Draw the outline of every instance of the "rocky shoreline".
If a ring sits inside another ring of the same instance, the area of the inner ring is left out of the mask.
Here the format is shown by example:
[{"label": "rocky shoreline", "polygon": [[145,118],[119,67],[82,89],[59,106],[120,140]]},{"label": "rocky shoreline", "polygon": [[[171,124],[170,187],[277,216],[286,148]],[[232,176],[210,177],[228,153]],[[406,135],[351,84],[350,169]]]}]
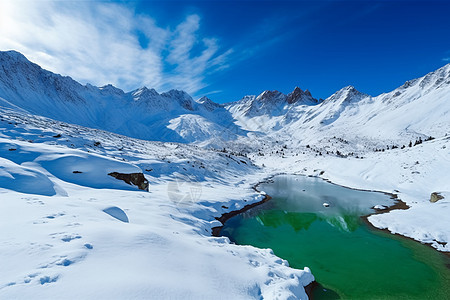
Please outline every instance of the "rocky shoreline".
[{"label": "rocky shoreline", "polygon": [[[226,221],[235,216],[249,210],[250,209],[267,202],[271,199],[272,199],[269,195],[265,194],[263,199],[260,201],[246,205],[242,208],[241,209],[222,214],[220,217],[216,217],[216,221],[217,219],[220,223],[221,221],[222,226],[213,227],[211,230],[212,230],[212,236],[217,237],[221,237],[220,233]],[[263,182],[259,183],[252,188],[258,193],[261,192],[257,190],[257,186]]]}]

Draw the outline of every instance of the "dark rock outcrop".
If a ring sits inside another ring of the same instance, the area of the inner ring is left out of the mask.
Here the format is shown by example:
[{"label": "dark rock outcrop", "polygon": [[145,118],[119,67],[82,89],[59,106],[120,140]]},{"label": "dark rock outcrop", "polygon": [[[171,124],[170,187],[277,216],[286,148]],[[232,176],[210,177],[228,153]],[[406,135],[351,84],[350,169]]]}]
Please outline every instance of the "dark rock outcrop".
[{"label": "dark rock outcrop", "polygon": [[129,173],[129,174],[114,172],[107,174],[119,180],[123,180],[124,181],[128,184],[137,186],[138,188],[142,190],[149,191],[149,184],[148,180],[144,177],[143,173]]},{"label": "dark rock outcrop", "polygon": [[441,194],[437,192],[433,192],[432,194],[431,192],[430,202],[434,203],[442,199],[444,199],[444,198]]}]

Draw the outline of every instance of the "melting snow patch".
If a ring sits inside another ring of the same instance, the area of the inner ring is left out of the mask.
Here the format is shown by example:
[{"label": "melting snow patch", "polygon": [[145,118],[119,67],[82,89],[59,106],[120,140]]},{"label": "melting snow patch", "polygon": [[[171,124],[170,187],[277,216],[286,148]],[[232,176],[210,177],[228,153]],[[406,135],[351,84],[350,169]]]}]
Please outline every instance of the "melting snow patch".
[{"label": "melting snow patch", "polygon": [[111,207],[103,209],[103,213],[104,212],[113,217],[123,222],[129,223],[129,220],[125,212],[121,209],[115,206],[114,206],[112,207]]}]

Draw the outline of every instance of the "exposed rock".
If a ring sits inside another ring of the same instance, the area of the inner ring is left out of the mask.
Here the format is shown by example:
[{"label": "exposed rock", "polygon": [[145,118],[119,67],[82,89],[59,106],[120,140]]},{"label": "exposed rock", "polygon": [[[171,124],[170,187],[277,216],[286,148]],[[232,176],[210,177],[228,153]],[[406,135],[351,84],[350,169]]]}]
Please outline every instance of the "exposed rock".
[{"label": "exposed rock", "polygon": [[149,191],[149,184],[148,180],[146,180],[143,174],[144,173],[132,173],[128,174],[115,172],[114,172],[107,174],[117,179],[125,181],[128,184],[137,186],[138,188],[142,190]]},{"label": "exposed rock", "polygon": [[289,104],[291,104],[299,102],[305,104],[314,104],[319,102],[318,100],[312,97],[312,95],[309,90],[304,90],[306,91],[301,90],[299,87],[295,87],[295,89],[290,93],[286,96],[286,99]]},{"label": "exposed rock", "polygon": [[433,192],[432,194],[431,192],[430,202],[434,203],[442,199],[444,199],[444,198],[441,194],[437,192]]},{"label": "exposed rock", "polygon": [[265,102],[273,102],[271,103],[277,102],[281,102],[286,100],[286,95],[285,95],[280,92],[276,90],[271,91],[267,90],[258,95],[256,99],[257,100],[264,103]]},{"label": "exposed rock", "polygon": [[297,102],[305,93],[298,87],[295,87],[294,91],[288,94],[287,97],[287,102],[290,104]]},{"label": "exposed rock", "polygon": [[305,95],[309,97],[312,97],[312,94],[311,93],[307,88],[304,92]]}]

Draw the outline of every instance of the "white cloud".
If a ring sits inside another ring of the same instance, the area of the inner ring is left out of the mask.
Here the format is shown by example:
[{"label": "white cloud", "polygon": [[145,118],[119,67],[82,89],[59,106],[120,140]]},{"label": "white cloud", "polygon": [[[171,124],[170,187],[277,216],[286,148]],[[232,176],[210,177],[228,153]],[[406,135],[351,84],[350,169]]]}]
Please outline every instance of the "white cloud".
[{"label": "white cloud", "polygon": [[[69,1],[35,1],[1,0],[0,5],[0,50],[17,50],[46,69],[69,76],[84,83],[99,85],[110,83],[127,90],[144,85],[161,90],[173,88],[182,89],[192,94],[207,86],[204,74],[227,68],[228,57],[232,50],[220,51],[218,40],[212,38],[197,36],[200,25],[200,16],[190,15],[174,29],[158,27],[152,17],[137,14],[132,8],[122,5],[103,2]],[[139,34],[148,41],[148,45],[141,46]]]},{"label": "white cloud", "polygon": [[450,57],[446,57],[446,58],[441,59],[445,62],[450,62]]}]

